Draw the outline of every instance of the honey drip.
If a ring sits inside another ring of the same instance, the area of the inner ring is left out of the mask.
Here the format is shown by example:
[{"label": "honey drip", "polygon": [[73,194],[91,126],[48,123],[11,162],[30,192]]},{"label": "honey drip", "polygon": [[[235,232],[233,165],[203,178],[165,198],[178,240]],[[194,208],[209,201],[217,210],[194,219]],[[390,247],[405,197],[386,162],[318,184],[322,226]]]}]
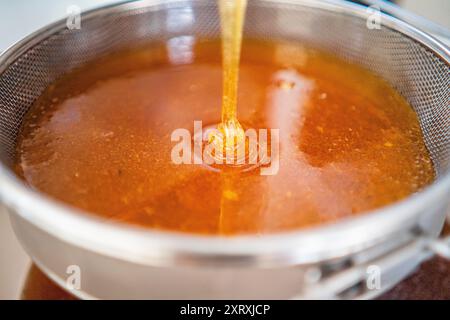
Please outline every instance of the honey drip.
[{"label": "honey drip", "polygon": [[[245,13],[247,4],[247,0],[218,0],[220,13],[221,25],[222,57],[222,84],[223,88],[222,95],[222,109],[221,122],[218,126],[218,130],[222,135],[222,139],[215,139],[217,150],[222,150],[226,154],[229,150],[233,151],[245,137],[244,131],[237,118],[237,95],[238,89],[239,69],[242,41],[242,36]],[[230,178],[227,173],[222,173],[222,191],[220,203],[219,224],[219,233],[224,233],[224,221],[226,214],[226,202],[235,200],[228,194],[234,194],[234,191],[229,190]]]},{"label": "honey drip", "polygon": [[223,139],[218,139],[215,141],[224,142],[218,150],[226,150],[231,148],[235,148],[236,142],[244,138],[244,131],[237,118],[237,96],[238,88],[239,68],[242,39],[242,34],[247,0],[218,0],[221,20],[222,62],[223,75],[222,110],[221,122],[218,126],[219,132],[223,135]]}]

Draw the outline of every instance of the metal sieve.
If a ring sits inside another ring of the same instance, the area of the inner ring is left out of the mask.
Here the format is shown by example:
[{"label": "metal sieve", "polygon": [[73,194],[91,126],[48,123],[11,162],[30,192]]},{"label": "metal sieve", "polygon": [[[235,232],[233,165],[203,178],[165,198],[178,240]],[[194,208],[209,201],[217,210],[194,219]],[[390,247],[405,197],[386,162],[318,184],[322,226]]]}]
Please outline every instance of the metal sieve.
[{"label": "metal sieve", "polygon": [[[390,82],[410,103],[418,115],[428,149],[436,169],[437,179],[432,185],[405,200],[356,218],[347,219],[331,225],[267,236],[205,237],[147,230],[111,223],[56,202],[24,185],[11,171],[17,135],[24,116],[34,101],[50,83],[62,75],[95,58],[115,50],[152,41],[164,42],[179,36],[191,36],[195,38],[220,37],[220,25],[215,1],[169,1],[147,0],[103,7],[81,14],[81,29],[68,30],[65,20],[52,24],[21,41],[5,52],[0,59],[0,197],[11,212],[10,217],[19,240],[37,265],[51,278],[64,287],[68,266],[77,265],[81,271],[81,288],[71,293],[83,298],[364,298],[376,296],[394,285],[435,253],[450,257],[450,239],[437,239],[449,208],[450,182],[450,53],[447,47],[426,34],[390,16],[380,14],[381,24],[379,29],[368,28],[367,20],[373,13],[362,6],[336,1],[278,0],[249,1],[245,26],[245,37],[263,39],[296,41],[331,52],[349,61],[361,64]],[[369,269],[374,266],[381,271],[381,286],[374,289],[366,285]]]}]

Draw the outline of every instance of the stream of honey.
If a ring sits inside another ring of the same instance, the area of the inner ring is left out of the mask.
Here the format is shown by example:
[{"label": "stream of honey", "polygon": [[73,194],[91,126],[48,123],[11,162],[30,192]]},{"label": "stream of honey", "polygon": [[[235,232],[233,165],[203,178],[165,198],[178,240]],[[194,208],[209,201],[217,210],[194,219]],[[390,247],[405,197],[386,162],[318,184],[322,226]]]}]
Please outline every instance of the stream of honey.
[{"label": "stream of honey", "polygon": [[[239,67],[241,51],[242,35],[245,12],[247,0],[219,0],[222,34],[221,33],[222,49],[223,83],[222,102],[222,120],[220,125],[220,129],[225,135],[225,140],[230,131],[237,136],[242,135],[243,129],[237,118],[237,95],[238,89]],[[242,133],[235,133],[239,131]]]},{"label": "stream of honey", "polygon": [[[234,151],[237,140],[241,140],[245,139],[244,130],[239,122],[237,118],[237,105],[239,72],[243,27],[247,0],[218,0],[221,22],[222,62],[223,73],[222,80],[222,111],[221,122],[217,129],[222,133],[223,143],[217,145],[217,140],[213,142],[226,153],[228,149]],[[219,226],[219,233],[223,233],[224,229],[224,222],[227,215],[228,201],[228,195],[234,193],[232,186],[232,180],[227,172],[222,171],[221,174],[222,193],[220,203]]]}]

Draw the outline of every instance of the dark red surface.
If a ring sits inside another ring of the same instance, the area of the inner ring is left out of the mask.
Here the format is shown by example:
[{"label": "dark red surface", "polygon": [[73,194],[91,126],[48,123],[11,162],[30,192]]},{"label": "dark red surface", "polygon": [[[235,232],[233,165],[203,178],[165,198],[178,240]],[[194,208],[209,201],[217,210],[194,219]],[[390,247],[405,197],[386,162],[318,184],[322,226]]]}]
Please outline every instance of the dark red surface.
[{"label": "dark red surface", "polygon": [[445,260],[442,258],[436,258],[424,263],[417,272],[406,279],[388,292],[382,295],[379,299],[400,300],[450,300],[450,262]]},{"label": "dark red surface", "polygon": [[[422,264],[417,272],[410,276],[391,290],[380,297],[379,299],[401,300],[450,300],[450,260],[446,260],[442,258],[434,258]],[[444,228],[443,235],[450,235],[450,225],[447,224]]]},{"label": "dark red surface", "polygon": [[[380,297],[379,299],[399,300],[402,299],[439,299],[450,300],[450,262],[440,258],[435,258],[421,265],[419,270],[394,288]],[[36,299],[40,300],[55,299],[59,300],[64,299],[76,299],[61,289],[45,276],[37,267],[33,266],[30,270],[22,294],[22,299]]]}]

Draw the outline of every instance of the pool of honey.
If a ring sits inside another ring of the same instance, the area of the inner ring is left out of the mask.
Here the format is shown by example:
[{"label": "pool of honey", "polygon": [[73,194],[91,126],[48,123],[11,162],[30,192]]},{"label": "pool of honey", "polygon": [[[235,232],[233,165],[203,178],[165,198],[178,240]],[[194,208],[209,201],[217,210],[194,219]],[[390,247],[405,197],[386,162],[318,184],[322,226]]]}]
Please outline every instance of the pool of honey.
[{"label": "pool of honey", "polygon": [[295,229],[348,217],[395,202],[419,190],[434,179],[434,170],[424,143],[416,115],[406,101],[388,84],[368,71],[330,55],[293,43],[271,43],[247,40],[243,42],[238,97],[238,118],[245,128],[280,128],[280,166],[277,174],[262,176],[259,170],[244,172],[237,170],[215,172],[202,165],[186,164],[176,165],[171,160],[171,133],[178,128],[193,130],[193,121],[201,120],[204,126],[220,123],[221,117],[221,80],[220,41],[202,41],[188,37],[179,37],[165,43],[153,44],[108,55],[68,74],[51,85],[34,104],[24,122],[18,143],[15,170],[29,185],[61,201],[111,220],[152,228],[193,233],[230,235],[239,234],[261,234]]}]

